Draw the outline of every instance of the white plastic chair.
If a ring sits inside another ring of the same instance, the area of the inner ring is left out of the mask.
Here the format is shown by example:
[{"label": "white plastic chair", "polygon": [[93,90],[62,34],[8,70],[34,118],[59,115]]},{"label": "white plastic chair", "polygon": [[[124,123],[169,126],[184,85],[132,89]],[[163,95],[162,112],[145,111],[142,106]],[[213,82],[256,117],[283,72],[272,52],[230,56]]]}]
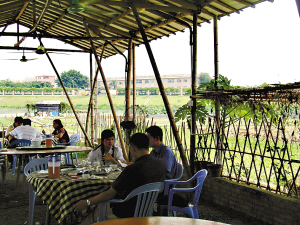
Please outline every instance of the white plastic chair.
[{"label": "white plastic chair", "polygon": [[[30,173],[36,171],[44,170],[48,168],[48,158],[37,158],[39,159],[35,159],[26,164],[25,168],[24,169],[24,174],[27,178],[29,174]],[[37,192],[33,189],[33,186],[29,183],[28,182],[29,192],[29,218],[28,223],[29,225],[33,225],[33,220],[34,206]]]},{"label": "white plastic chair", "polygon": [[[137,200],[134,215],[133,217],[145,217],[152,216],[155,203],[159,193],[163,191],[164,186],[164,182],[155,182],[157,183],[152,183],[146,184],[137,188],[130,192],[126,198],[124,200],[120,199],[115,199],[108,201],[111,203],[123,203],[136,196],[137,196]],[[107,220],[105,216],[106,212],[106,206],[107,202],[101,202],[99,205],[98,215],[97,222],[99,222]]]}]

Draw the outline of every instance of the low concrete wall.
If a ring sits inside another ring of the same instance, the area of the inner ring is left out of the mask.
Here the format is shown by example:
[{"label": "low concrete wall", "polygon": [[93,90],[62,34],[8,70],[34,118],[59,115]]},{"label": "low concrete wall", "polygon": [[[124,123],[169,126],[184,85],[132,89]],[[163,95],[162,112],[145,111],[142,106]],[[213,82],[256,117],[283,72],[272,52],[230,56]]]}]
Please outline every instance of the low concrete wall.
[{"label": "low concrete wall", "polygon": [[258,188],[230,181],[223,178],[207,177],[204,183],[200,199],[213,202],[219,205],[231,208],[232,209],[241,212],[265,222],[269,224],[285,224],[293,225],[300,224],[300,199],[291,198],[272,193]]}]

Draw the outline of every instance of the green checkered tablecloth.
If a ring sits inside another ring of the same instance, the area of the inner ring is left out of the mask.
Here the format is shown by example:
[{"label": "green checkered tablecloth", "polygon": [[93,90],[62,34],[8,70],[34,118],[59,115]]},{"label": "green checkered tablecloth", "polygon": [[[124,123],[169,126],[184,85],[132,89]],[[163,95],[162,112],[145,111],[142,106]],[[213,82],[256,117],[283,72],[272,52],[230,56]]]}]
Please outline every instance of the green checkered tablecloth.
[{"label": "green checkered tablecloth", "polygon": [[32,172],[27,178],[28,182],[32,185],[37,192],[38,196],[47,203],[51,215],[55,217],[60,224],[68,214],[73,213],[73,207],[79,200],[86,199],[90,198],[110,188],[114,180],[103,179],[93,180],[84,180],[80,179],[76,180],[71,180],[70,176],[63,176],[57,179],[49,179],[47,174],[38,174],[38,172]]}]

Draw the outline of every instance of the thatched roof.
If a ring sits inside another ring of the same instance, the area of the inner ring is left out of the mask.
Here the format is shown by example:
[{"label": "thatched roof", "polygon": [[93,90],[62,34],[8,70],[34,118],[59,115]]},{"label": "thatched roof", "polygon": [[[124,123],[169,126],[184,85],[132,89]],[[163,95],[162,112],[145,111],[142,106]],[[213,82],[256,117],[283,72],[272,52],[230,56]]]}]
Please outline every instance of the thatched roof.
[{"label": "thatched roof", "polygon": [[[274,0],[79,0],[79,4],[85,9],[81,12],[71,12],[70,8],[73,0],[0,0],[0,27],[2,32],[0,36],[15,36],[17,33],[9,33],[5,32],[6,26],[16,23],[28,27],[29,33],[20,33],[20,39],[25,36],[40,36],[43,38],[52,38],[57,39],[77,47],[84,51],[91,52],[91,47],[84,24],[86,24],[94,42],[98,54],[100,55],[104,45],[107,45],[103,56],[108,57],[117,53],[116,49],[109,45],[107,41],[113,44],[118,50],[123,51],[127,49],[129,39],[132,38],[135,45],[141,45],[143,41],[134,15],[132,11],[134,6],[138,12],[149,41],[157,39],[174,33],[178,31],[182,31],[189,26],[192,26],[193,15],[193,11],[199,12],[197,24],[208,23],[216,16],[219,17],[228,16],[232,13],[239,13],[244,9],[248,7],[254,7],[258,4],[267,1],[271,2]],[[21,41],[14,46],[1,46],[2,49],[16,48],[20,45]]]}]

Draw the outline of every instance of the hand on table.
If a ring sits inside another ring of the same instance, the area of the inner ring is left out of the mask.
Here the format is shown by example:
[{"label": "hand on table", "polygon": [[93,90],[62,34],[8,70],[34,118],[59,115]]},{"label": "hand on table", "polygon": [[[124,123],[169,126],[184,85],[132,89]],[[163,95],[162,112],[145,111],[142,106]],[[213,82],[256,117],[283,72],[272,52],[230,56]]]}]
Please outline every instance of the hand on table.
[{"label": "hand on table", "polygon": [[128,165],[131,165],[135,162],[129,162],[122,160],[121,161],[121,162]]},{"label": "hand on table", "polygon": [[105,155],[102,155],[102,161],[103,159],[106,163],[106,161],[110,161],[114,158],[109,154]]}]

